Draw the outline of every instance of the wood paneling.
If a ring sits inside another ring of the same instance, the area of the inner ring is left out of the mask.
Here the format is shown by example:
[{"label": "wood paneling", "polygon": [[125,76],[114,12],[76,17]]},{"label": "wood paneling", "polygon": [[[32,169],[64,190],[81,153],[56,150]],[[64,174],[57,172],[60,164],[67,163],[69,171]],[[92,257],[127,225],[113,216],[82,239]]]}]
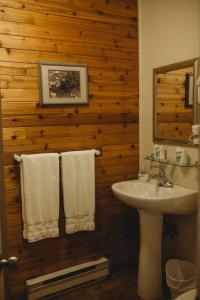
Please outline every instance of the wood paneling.
[{"label": "wood paneling", "polygon": [[[110,186],[115,182],[136,178],[138,170],[138,45],[137,20],[137,1],[125,0],[106,1],[102,0],[39,0],[0,0],[0,71],[4,158],[4,164],[8,226],[9,253],[20,257],[19,270],[12,273],[11,280],[11,295],[13,300],[25,299],[25,280],[104,255],[110,258],[112,269],[136,263],[138,247],[138,226],[137,213],[117,200],[113,195]],[[30,244],[22,238],[22,225],[19,167],[13,163],[13,154],[49,152],[53,151],[57,152],[80,149],[96,148],[102,148],[102,156],[96,158],[96,230],[92,232],[82,232],[71,235],[64,234],[64,218],[61,198],[60,221],[60,238],[48,239]],[[69,63],[81,63],[88,64],[89,86],[89,105],[46,107],[39,107],[38,61],[55,61]]]}]

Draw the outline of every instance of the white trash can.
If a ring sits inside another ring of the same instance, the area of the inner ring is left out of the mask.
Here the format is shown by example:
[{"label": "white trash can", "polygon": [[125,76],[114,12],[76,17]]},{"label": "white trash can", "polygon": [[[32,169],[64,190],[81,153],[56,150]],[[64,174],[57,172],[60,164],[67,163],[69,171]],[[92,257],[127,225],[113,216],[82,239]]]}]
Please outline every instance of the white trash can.
[{"label": "white trash can", "polygon": [[187,261],[176,259],[170,259],[166,264],[166,278],[167,284],[170,289],[172,299],[174,299],[183,293],[192,289],[196,288],[196,280],[197,276],[196,275],[197,269],[195,265]]}]

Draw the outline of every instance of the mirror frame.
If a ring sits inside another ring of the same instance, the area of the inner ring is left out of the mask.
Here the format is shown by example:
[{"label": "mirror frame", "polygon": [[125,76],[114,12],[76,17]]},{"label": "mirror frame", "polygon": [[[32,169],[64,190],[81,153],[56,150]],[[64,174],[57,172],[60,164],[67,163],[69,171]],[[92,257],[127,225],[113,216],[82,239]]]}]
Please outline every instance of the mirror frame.
[{"label": "mirror frame", "polygon": [[160,138],[156,137],[157,114],[157,97],[156,99],[157,91],[156,85],[157,81],[157,74],[158,74],[179,69],[193,66],[194,70],[193,77],[193,124],[194,124],[198,123],[199,117],[200,116],[199,111],[198,100],[197,85],[196,86],[197,79],[200,73],[200,58],[198,57],[196,58],[171,64],[162,67],[154,68],[153,71],[153,142],[162,144],[177,145],[184,145],[196,147],[199,145],[195,145],[189,141],[189,137],[188,136],[188,141],[183,139],[184,140],[180,140],[165,138]]}]

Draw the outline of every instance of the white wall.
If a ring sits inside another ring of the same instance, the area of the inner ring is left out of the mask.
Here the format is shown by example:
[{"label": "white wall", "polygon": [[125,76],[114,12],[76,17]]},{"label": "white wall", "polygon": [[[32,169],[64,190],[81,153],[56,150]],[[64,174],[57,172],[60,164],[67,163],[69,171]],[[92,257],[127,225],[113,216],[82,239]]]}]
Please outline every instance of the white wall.
[{"label": "white wall", "polygon": [[[150,163],[143,160],[144,156],[152,153],[153,149],[153,96],[153,78],[152,74],[153,68],[193,58],[200,56],[200,0],[139,0],[139,29],[140,51],[140,168],[149,172]],[[176,220],[180,227],[180,232],[173,244],[173,254],[183,258],[188,258],[194,261],[196,236],[195,229],[195,215],[187,217],[176,217]],[[194,189],[198,189],[198,178],[196,169],[189,169],[167,166],[166,171],[171,181],[180,185],[190,187]],[[186,150],[193,163],[199,159],[197,149],[187,147]],[[167,154],[170,159],[175,157],[175,146],[167,146]],[[190,244],[191,251],[185,244]]]},{"label": "white wall", "polygon": [[[152,72],[153,68],[189,59],[200,56],[200,31],[199,12],[200,0],[141,0],[140,3],[139,22],[140,34],[139,38],[140,40],[140,169],[147,167],[142,158],[147,154],[151,154],[153,147],[152,130],[153,132],[153,114],[152,116],[153,103],[152,95],[153,79]],[[171,176],[174,182],[193,188],[198,188],[196,170],[186,170],[178,168],[168,168],[169,176]],[[198,151],[195,149],[188,148],[187,152],[193,161],[198,160]],[[167,150],[169,157],[174,157],[175,146],[170,146]]]}]

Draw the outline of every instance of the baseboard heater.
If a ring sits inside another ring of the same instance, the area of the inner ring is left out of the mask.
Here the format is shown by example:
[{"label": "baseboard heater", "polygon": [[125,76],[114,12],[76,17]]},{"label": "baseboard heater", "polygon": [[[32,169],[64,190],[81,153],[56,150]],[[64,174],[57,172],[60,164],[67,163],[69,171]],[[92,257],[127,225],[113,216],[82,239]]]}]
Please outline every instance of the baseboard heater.
[{"label": "baseboard heater", "polygon": [[27,296],[28,300],[32,300],[39,299],[46,297],[69,290],[73,288],[87,284],[97,280],[105,278],[109,273],[109,260],[105,258],[100,258],[100,259],[81,264],[71,267],[55,272],[51,273],[32,279],[26,281],[26,286]]}]

